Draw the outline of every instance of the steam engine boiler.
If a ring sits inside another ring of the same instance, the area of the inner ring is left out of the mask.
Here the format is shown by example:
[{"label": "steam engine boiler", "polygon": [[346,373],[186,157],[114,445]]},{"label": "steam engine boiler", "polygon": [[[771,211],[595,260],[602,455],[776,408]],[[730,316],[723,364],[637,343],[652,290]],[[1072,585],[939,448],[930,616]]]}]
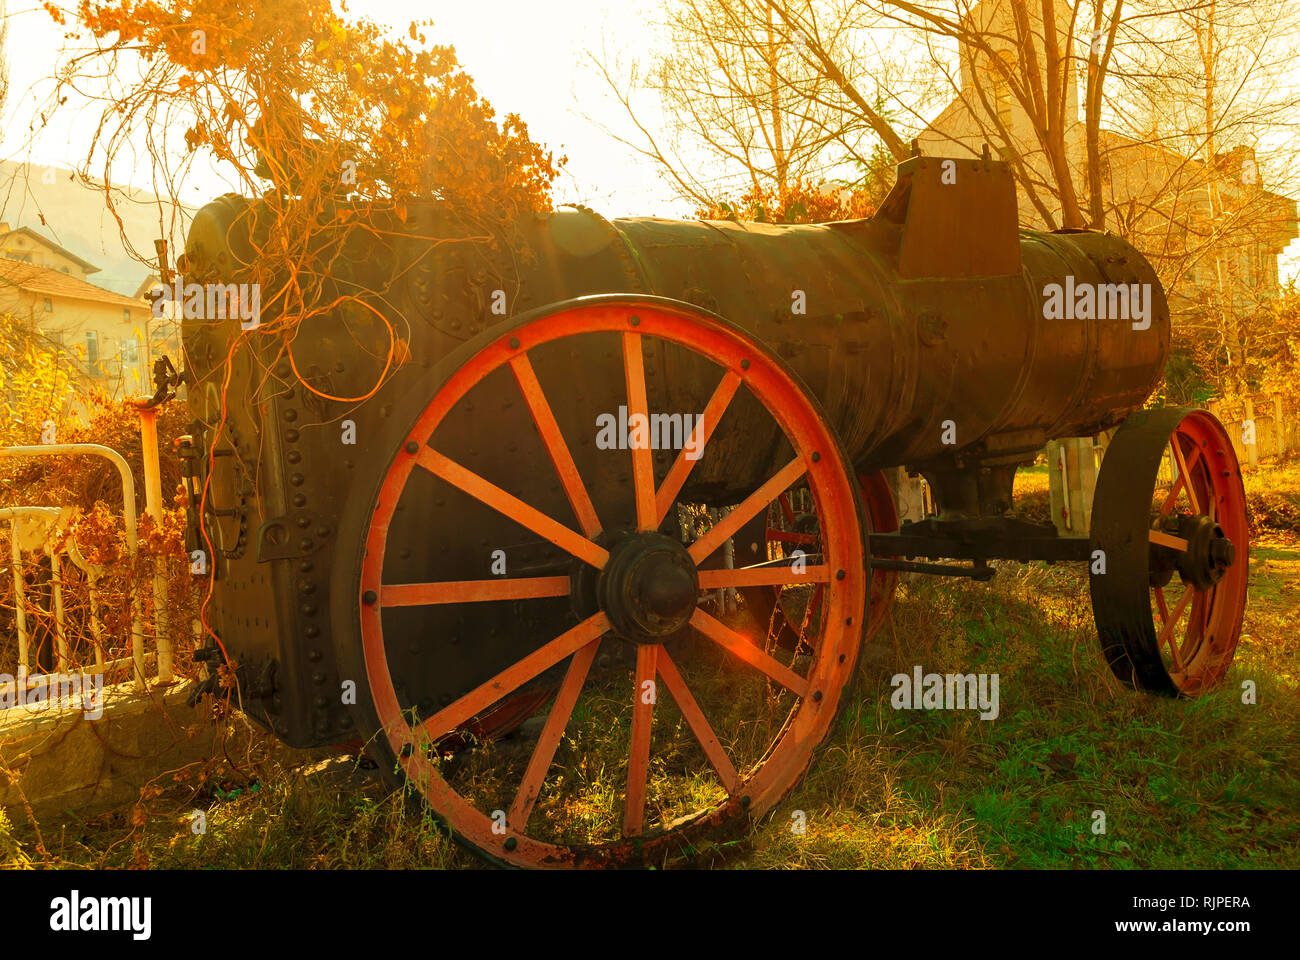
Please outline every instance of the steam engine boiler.
[{"label": "steam engine boiler", "polygon": [[[313,278],[325,308],[284,334],[265,313],[255,330],[233,317],[186,316],[184,375],[193,422],[186,448],[190,547],[211,555],[206,658],[233,664],[242,710],[297,747],[360,740],[385,772],[412,786],[460,840],[497,862],[536,867],[669,861],[770,811],[796,782],[847,701],[860,646],[882,622],[899,571],[988,579],[998,559],[1086,563],[1104,659],[1125,684],[1190,697],[1218,682],[1230,662],[1244,608],[1246,528],[1239,470],[1223,427],[1203,410],[1142,409],[1170,354],[1170,311],[1151,265],[1124,239],[1092,231],[1023,232],[1009,167],[991,160],[912,157],[873,218],[815,225],[612,219],[581,207],[537,214],[492,237],[429,206],[348,235]],[[1013,476],[1053,438],[1093,436],[1112,427],[1087,538],[1010,517]],[[256,268],[265,202],[225,195],[196,215],[180,267],[188,284],[239,284]],[[603,731],[626,741],[611,810],[579,825],[568,819],[577,791],[596,791],[595,741],[574,730]],[[926,477],[937,511],[901,528],[880,470],[896,465]],[[673,791],[675,763],[707,772],[707,798]],[[752,693],[778,715],[769,726],[733,715]],[[707,599],[734,586],[747,602],[731,614]]]}]

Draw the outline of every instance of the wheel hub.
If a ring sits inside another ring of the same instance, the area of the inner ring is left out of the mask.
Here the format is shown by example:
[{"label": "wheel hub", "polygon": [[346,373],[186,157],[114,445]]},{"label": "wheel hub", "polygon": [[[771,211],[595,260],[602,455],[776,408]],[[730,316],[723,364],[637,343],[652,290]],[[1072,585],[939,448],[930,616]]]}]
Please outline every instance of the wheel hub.
[{"label": "wheel hub", "polygon": [[615,631],[625,639],[639,644],[660,643],[683,628],[694,613],[699,592],[698,573],[686,549],[680,542],[661,534],[651,532],[625,534],[615,539],[610,548],[610,559],[596,582],[596,599],[600,609],[606,613]]},{"label": "wheel hub", "polygon": [[1199,590],[1204,590],[1218,583],[1235,560],[1235,547],[1220,525],[1205,515],[1181,518],[1179,534],[1187,540],[1188,549],[1179,555],[1177,565],[1184,582],[1191,584]]}]

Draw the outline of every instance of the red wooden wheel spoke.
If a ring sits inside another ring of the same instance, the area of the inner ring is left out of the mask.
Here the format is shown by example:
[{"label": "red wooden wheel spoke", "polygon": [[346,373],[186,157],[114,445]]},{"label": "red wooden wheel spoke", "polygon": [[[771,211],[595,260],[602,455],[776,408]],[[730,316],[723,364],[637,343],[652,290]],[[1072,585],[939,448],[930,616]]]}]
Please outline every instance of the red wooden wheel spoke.
[{"label": "red wooden wheel spoke", "polygon": [[740,778],[722,746],[666,650],[661,648],[657,656],[657,667],[666,687],[727,792],[731,796],[738,792],[741,783]]},{"label": "red wooden wheel spoke", "polygon": [[642,832],[644,817],[645,797],[653,717],[654,683],[657,667],[657,646],[653,644],[640,644],[637,650],[633,707],[623,826],[623,836],[628,837],[639,836]]},{"label": "red wooden wheel spoke", "polygon": [[696,629],[766,675],[773,680],[801,697],[806,696],[808,684],[806,680],[757,647],[746,638],[697,607],[689,621]]},{"label": "red wooden wheel spoke", "polygon": [[654,484],[653,461],[650,439],[650,424],[646,391],[644,362],[641,335],[629,332],[623,334],[623,350],[626,382],[629,430],[633,430],[632,424],[638,417],[644,425],[644,444],[628,444],[632,447],[634,488],[638,530],[643,532],[657,529],[658,525]]},{"label": "red wooden wheel spoke", "polygon": [[384,607],[393,607],[525,599],[569,596],[571,587],[569,576],[453,581],[384,585],[380,591],[380,604]]},{"label": "red wooden wheel spoke", "polygon": [[797,573],[786,565],[748,569],[714,569],[698,571],[700,589],[711,589],[731,587],[778,586],[791,584],[829,581],[831,575],[828,567],[821,565],[808,567],[805,571]]},{"label": "red wooden wheel spoke", "polygon": [[806,607],[805,614],[799,630],[799,638],[802,639],[806,636],[808,628],[824,596],[825,583],[818,583],[816,588]]},{"label": "red wooden wheel spoke", "polygon": [[584,534],[593,540],[602,530],[592,501],[583,483],[571,454],[529,359],[524,353],[510,359],[511,368],[549,455]]},{"label": "red wooden wheel spoke", "polygon": [[1170,486],[1165,498],[1159,510],[1160,515],[1167,515],[1177,499],[1179,493],[1184,485],[1185,477],[1181,474]]},{"label": "red wooden wheel spoke", "polygon": [[1162,623],[1167,622],[1169,617],[1166,599],[1164,595],[1163,588],[1155,586],[1154,590],[1156,597],[1158,610]]},{"label": "red wooden wheel spoke", "polygon": [[608,559],[608,551],[491,483],[485,479],[427,446],[422,446],[415,457],[421,466],[506,516],[577,557],[598,568],[603,568]]},{"label": "red wooden wheel spoke", "polygon": [[816,543],[818,538],[815,534],[798,533],[780,530],[773,528],[768,528],[766,535],[767,541],[773,541],[787,543],[811,545]]},{"label": "red wooden wheel spoke", "polygon": [[1207,614],[1211,599],[1210,592],[1196,591],[1192,600],[1188,627],[1180,647],[1180,658],[1182,662],[1186,663],[1196,646],[1205,636],[1207,621]]},{"label": "red wooden wheel spoke", "polygon": [[600,645],[598,640],[594,640],[575,652],[534,749],[517,793],[508,813],[507,824],[510,830],[523,833],[542,787],[558,746]]},{"label": "red wooden wheel spoke", "polygon": [[698,565],[709,556],[747,522],[768,506],[776,497],[806,473],[807,468],[801,457],[796,457],[692,545],[688,551],[693,561]]},{"label": "red wooden wheel spoke", "polygon": [[[1188,488],[1189,501],[1195,506],[1195,496],[1190,487],[1190,469],[1197,463],[1200,453],[1199,448],[1194,448],[1192,457],[1186,461],[1186,468],[1179,466],[1179,477],[1172,483],[1164,501],[1159,510],[1160,515],[1167,515],[1176,501],[1179,493],[1184,487]],[[1176,442],[1171,439],[1171,448],[1176,446]],[[1200,511],[1194,509],[1194,514]]]},{"label": "red wooden wheel spoke", "polygon": [[1173,612],[1166,620],[1160,634],[1158,641],[1159,645],[1169,644],[1175,669],[1180,672],[1184,669],[1179,647],[1174,636],[1176,627],[1188,603],[1195,592],[1193,586],[1186,587]]},{"label": "red wooden wheel spoke", "polygon": [[795,523],[795,518],[788,494],[782,493],[778,499],[779,505],[786,522],[789,526],[793,527]]},{"label": "red wooden wheel spoke", "polygon": [[1188,544],[1187,540],[1156,530],[1150,530],[1148,536],[1149,542],[1155,544],[1167,547],[1184,553],[1188,548]]},{"label": "red wooden wheel spoke", "polygon": [[[1177,463],[1180,476],[1185,478],[1183,485],[1191,505],[1193,515],[1199,515],[1201,512],[1189,468],[1190,464],[1185,458],[1179,440],[1179,436],[1176,432],[1171,440],[1171,446]],[[1191,463],[1195,463],[1199,450],[1194,448],[1194,454]]]},{"label": "red wooden wheel spoke", "polygon": [[588,618],[517,662],[436,713],[421,725],[430,739],[437,739],[483,711],[524,684],[600,636],[611,627],[603,611]]},{"label": "red wooden wheel spoke", "polygon": [[[727,371],[718,385],[693,429],[689,442],[678,454],[656,495],[656,528],[662,521],[673,504],[696,462],[702,458],[703,451],[742,381],[741,377],[732,371]],[[695,458],[686,456],[689,449],[695,451]]]}]

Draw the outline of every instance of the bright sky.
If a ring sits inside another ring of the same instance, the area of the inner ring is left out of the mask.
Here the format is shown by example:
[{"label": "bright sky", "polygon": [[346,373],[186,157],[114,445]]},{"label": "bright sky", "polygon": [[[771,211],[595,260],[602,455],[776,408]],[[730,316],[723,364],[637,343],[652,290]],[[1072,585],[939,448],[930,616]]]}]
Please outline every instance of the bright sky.
[{"label": "bright sky", "polygon": [[[353,18],[367,17],[402,33],[413,19],[434,18],[430,40],[451,44],[479,91],[500,113],[516,112],[527,122],[532,138],[569,157],[567,171],[556,185],[557,202],[584,202],[606,215],[685,215],[657,171],[583,115],[627,134],[625,114],[589,61],[587,51],[600,51],[604,40],[620,57],[652,58],[645,45],[648,20],[658,4],[653,0],[569,0],[550,4],[535,0],[422,0],[354,0],[348,7]],[[33,0],[10,0],[8,49],[10,85],[1,150],[4,158],[70,167],[86,155],[92,112],[62,116],[27,152],[27,128],[36,105],[52,87],[47,79],[64,44],[63,32]],[[198,205],[229,188],[213,175],[188,185],[186,201]],[[654,113],[653,99],[644,108]]]},{"label": "bright sky", "polygon": [[[607,50],[625,66],[632,58],[651,65],[655,55],[650,22],[661,0],[420,0],[352,0],[350,15],[370,18],[401,33],[412,19],[434,18],[431,40],[452,44],[477,87],[500,113],[517,112],[528,124],[531,137],[570,159],[556,187],[556,202],[584,202],[607,216],[633,215],[686,216],[688,212],[653,165],[601,128],[601,124],[634,139],[624,112],[590,62],[589,51]],[[10,85],[0,157],[70,167],[83,158],[97,113],[64,111],[30,148],[25,139],[35,107],[52,86],[47,79],[65,47],[63,33],[34,0],[10,0],[8,50]],[[217,175],[198,170],[186,186],[184,200],[197,206],[230,188]],[[1295,242],[1281,264],[1283,278],[1300,273],[1300,243]],[[657,118],[655,99],[648,95],[637,103],[652,128]],[[140,169],[134,181],[147,188],[146,170]]]}]

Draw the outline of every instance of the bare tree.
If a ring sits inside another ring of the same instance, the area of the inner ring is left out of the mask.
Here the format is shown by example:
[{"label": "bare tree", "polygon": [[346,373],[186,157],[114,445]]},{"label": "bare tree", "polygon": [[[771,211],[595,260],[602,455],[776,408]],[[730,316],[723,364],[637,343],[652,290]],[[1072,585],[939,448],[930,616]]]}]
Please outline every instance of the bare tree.
[{"label": "bare tree", "polygon": [[1300,38],[1300,7],[1283,0],[1062,0],[667,0],[671,55],[652,76],[665,115],[662,129],[650,129],[623,98],[645,141],[641,148],[676,179],[685,195],[703,204],[744,184],[756,195],[851,165],[863,171],[907,156],[912,138],[928,152],[979,155],[987,143],[1011,166],[1023,199],[1022,222],[1029,227],[1113,229],[1150,258],[1173,301],[1179,348],[1204,354],[1206,339],[1223,359],[1214,369],[1248,369],[1240,324],[1277,290],[1276,255],[1294,233],[1300,88],[1287,78]]},{"label": "bare tree", "polygon": [[[841,185],[874,180],[881,158],[877,148],[883,140],[895,158],[906,156],[905,142],[892,128],[877,90],[859,88],[863,59],[859,18],[851,2],[836,7],[821,0],[797,0],[778,6],[763,0],[669,0],[661,27],[670,52],[649,72],[635,65],[621,77],[607,60],[592,58],[638,130],[638,140],[629,142],[670,176],[684,197],[705,208],[748,189],[750,196],[785,195],[799,187],[831,180]],[[653,132],[633,106],[631,91],[638,86],[655,91],[662,111],[661,129]]]},{"label": "bare tree", "polygon": [[1270,322],[1266,302],[1278,295],[1277,255],[1296,234],[1295,198],[1300,181],[1297,142],[1300,89],[1288,76],[1300,42],[1300,11],[1284,0],[1210,0],[1146,19],[1138,42],[1128,44],[1132,67],[1121,75],[1124,82],[1107,92],[1111,126],[1104,132],[1099,176],[1104,184],[1102,199],[1117,230],[1148,255],[1169,292],[1175,313],[1175,349],[1192,356],[1220,394],[1236,395],[1246,391],[1255,369],[1253,344],[1264,341],[1252,325]]},{"label": "bare tree", "polygon": [[7,52],[8,26],[8,14],[6,0],[0,0],[0,109],[7,101],[10,85]]},{"label": "bare tree", "polygon": [[[1151,259],[1175,307],[1175,348],[1196,360],[1222,394],[1246,391],[1264,335],[1254,325],[1272,323],[1265,303],[1278,293],[1277,256],[1295,234],[1300,90],[1290,76],[1300,50],[1300,8],[1287,0],[1187,0],[1174,6],[1154,0],[865,0],[860,24],[892,23],[934,68],[940,90],[946,85],[950,103],[936,113],[933,88],[886,87],[899,127],[922,126],[918,137],[929,151],[978,153],[987,142],[1011,165],[1028,206],[1022,215],[1031,227],[1115,229]],[[763,0],[792,32],[811,35],[807,58],[844,97],[845,110],[861,109],[853,89],[841,81],[828,51],[817,47],[808,9],[795,10],[787,0]]]}]

